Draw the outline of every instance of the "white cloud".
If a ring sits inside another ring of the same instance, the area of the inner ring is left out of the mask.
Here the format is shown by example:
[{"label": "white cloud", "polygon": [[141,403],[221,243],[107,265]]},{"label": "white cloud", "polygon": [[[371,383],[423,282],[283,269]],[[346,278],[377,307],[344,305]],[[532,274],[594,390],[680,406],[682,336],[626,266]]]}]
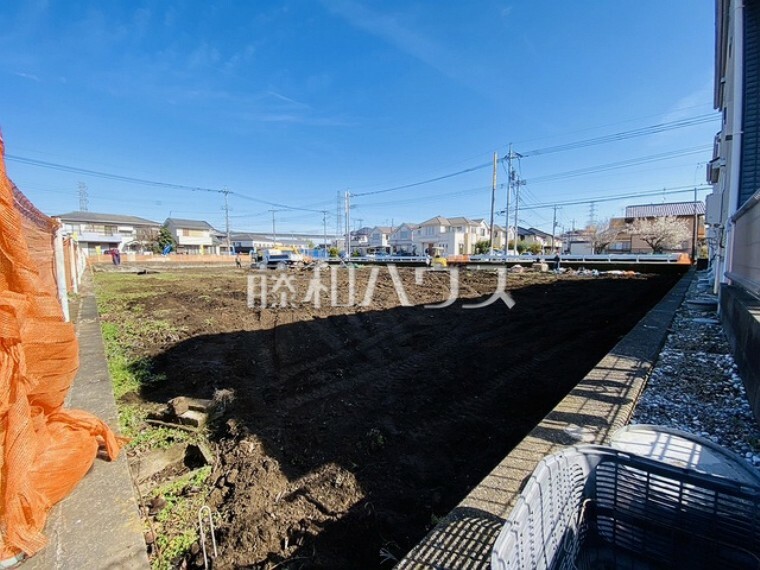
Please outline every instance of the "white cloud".
[{"label": "white cloud", "polygon": [[37,82],[41,82],[41,80],[37,75],[28,73],[20,72],[13,72],[16,76],[20,77]]},{"label": "white cloud", "polygon": [[456,53],[402,23],[402,15],[382,14],[371,10],[351,0],[324,0],[329,10],[343,18],[350,24],[380,38],[405,53],[434,68],[451,78],[458,79],[459,71],[463,66]]}]

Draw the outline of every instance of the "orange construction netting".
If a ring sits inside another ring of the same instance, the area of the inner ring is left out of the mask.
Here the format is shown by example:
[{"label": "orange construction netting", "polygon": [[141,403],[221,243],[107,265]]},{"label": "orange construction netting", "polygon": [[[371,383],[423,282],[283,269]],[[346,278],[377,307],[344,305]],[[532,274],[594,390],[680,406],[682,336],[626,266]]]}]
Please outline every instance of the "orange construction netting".
[{"label": "orange construction netting", "polygon": [[91,467],[100,445],[104,445],[111,460],[119,454],[120,442],[105,423],[88,413],[75,410],[63,410],[64,399],[78,370],[78,345],[73,326],[64,322],[62,310],[57,297],[53,243],[57,223],[37,210],[13,185],[6,175],[3,141],[0,137],[0,561],[22,553],[32,555],[44,547],[46,540],[42,532],[50,508],[72,490]]}]

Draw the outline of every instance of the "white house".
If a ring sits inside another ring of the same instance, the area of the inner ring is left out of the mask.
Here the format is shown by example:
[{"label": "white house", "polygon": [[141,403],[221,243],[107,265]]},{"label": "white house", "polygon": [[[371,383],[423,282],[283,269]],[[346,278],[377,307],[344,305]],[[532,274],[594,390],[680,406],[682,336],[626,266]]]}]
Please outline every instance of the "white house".
[{"label": "white house", "polygon": [[[437,216],[419,225],[413,234],[413,242],[419,253],[431,253],[435,250],[444,255],[466,255],[475,253],[475,247],[478,242],[486,242],[490,240],[490,228],[484,219],[471,219],[464,217],[453,217],[449,218]],[[494,248],[502,247],[506,234],[505,230],[495,225]]]},{"label": "white house", "polygon": [[252,251],[274,247],[275,243],[271,237],[267,235],[244,232],[230,232],[230,239],[231,245],[235,252],[245,254]]},{"label": "white house", "polygon": [[77,240],[82,252],[86,255],[96,255],[115,248],[124,251],[151,251],[161,226],[157,222],[134,216],[98,213],[86,211],[76,211],[54,216],[60,219],[64,227],[64,231]]},{"label": "white house", "polygon": [[760,2],[743,0],[716,0],[714,107],[722,114],[721,129],[715,137],[713,159],[708,165],[707,178],[713,185],[712,193],[707,196],[706,222],[710,227],[708,235],[713,289],[719,296],[719,315],[730,343],[756,419],[760,421],[760,307],[760,177],[758,165],[758,149],[760,145],[760,98],[757,94],[760,83],[760,68],[757,64],[760,51]]},{"label": "white house", "polygon": [[371,253],[390,253],[390,236],[392,232],[392,228],[383,226],[377,226],[372,229],[368,239],[368,251]]},{"label": "white house", "polygon": [[415,244],[413,240],[413,232],[418,228],[418,224],[407,223],[403,223],[399,226],[394,228],[389,237],[389,243],[394,253],[415,253]]}]

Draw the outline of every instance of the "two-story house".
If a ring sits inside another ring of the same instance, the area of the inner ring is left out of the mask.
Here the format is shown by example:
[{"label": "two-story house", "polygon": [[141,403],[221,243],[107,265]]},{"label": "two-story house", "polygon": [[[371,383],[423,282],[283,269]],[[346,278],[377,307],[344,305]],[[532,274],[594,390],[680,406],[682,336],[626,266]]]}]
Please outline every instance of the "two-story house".
[{"label": "two-story house", "polygon": [[135,216],[100,213],[85,211],[75,211],[56,216],[63,223],[64,231],[78,241],[81,251],[86,255],[98,255],[112,249],[141,252],[152,251],[161,225],[156,222]]},{"label": "two-story house", "polygon": [[[413,244],[419,254],[438,252],[444,255],[466,255],[475,253],[476,244],[489,241],[491,236],[488,223],[483,218],[473,219],[462,217],[450,217],[437,216],[420,224],[413,232]],[[503,249],[506,242],[506,230],[494,224],[494,249]]]},{"label": "two-story house", "polygon": [[390,253],[391,249],[389,238],[392,232],[392,228],[383,226],[375,226],[369,235],[368,248],[368,253]]},{"label": "two-story house", "polygon": [[536,243],[541,249],[541,253],[550,253],[553,251],[562,251],[562,244],[560,236],[553,236],[548,233],[533,227],[529,228],[518,227],[517,231],[518,239],[518,244],[522,244],[527,248]]},{"label": "two-story house", "polygon": [[168,229],[175,240],[177,253],[194,254],[219,254],[219,244],[214,235],[215,231],[211,225],[204,221],[173,218],[167,218],[164,224]]},{"label": "two-story house", "polygon": [[393,253],[401,253],[412,254],[416,253],[415,246],[413,239],[413,232],[418,228],[418,224],[408,223],[402,223],[402,224],[394,228],[389,237],[389,244],[391,247]]}]

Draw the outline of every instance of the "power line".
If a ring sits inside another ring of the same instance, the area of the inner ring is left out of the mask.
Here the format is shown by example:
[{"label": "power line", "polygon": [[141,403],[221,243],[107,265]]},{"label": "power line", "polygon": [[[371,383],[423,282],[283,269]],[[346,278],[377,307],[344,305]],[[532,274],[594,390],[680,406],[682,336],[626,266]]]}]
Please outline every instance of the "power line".
[{"label": "power line", "polygon": [[693,147],[630,159],[563,172],[530,178],[527,180],[532,184],[541,183],[575,177],[622,168],[660,161],[672,159],[699,153],[712,148],[712,145],[700,145],[702,146]]},{"label": "power line", "polygon": [[224,189],[220,189],[186,185],[139,178],[82,168],[39,160],[9,154],[5,156],[7,160],[31,166],[84,175],[99,178],[134,184],[182,190],[226,194],[233,195],[239,198],[281,208],[310,211],[315,211],[260,199]]},{"label": "power line", "polygon": [[676,120],[640,128],[568,143],[564,144],[540,148],[521,153],[525,157],[535,156],[578,149],[601,144],[634,138],[697,125],[718,120],[716,114],[710,113],[684,119]]},{"label": "power line", "polygon": [[405,189],[439,181],[475,171],[483,169],[492,165],[491,161],[466,169],[429,179],[417,182],[374,191],[358,193],[351,193],[351,197],[358,197],[378,194]]}]

